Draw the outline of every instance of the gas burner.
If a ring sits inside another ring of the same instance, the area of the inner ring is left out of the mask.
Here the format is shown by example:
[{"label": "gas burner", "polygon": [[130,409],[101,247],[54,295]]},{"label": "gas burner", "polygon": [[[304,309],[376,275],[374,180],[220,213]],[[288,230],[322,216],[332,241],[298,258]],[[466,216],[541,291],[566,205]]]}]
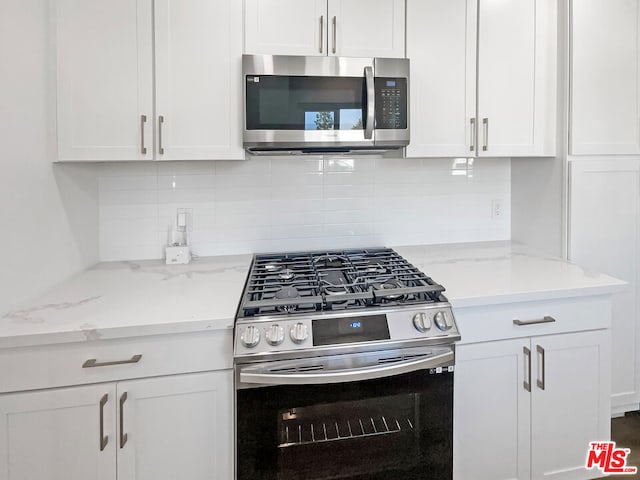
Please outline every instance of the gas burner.
[{"label": "gas burner", "polygon": [[267,264],[263,266],[264,270],[268,273],[276,273],[281,271],[283,267],[281,265],[275,264]]},{"label": "gas burner", "polygon": [[284,300],[291,299],[299,297],[299,293],[298,289],[294,286],[284,286],[275,293],[275,297],[280,300]]},{"label": "gas burner", "polygon": [[314,259],[314,265],[325,268],[340,268],[344,266],[349,263],[348,258],[340,255],[325,254],[319,256]]},{"label": "gas burner", "polygon": [[[282,300],[287,300],[296,299],[300,296],[299,292],[297,288],[293,286],[285,286],[278,290],[275,294],[275,298]],[[298,309],[298,305],[292,304],[283,303],[283,304],[276,306],[276,310],[283,313],[290,313],[295,311]]]},{"label": "gas burner", "polygon": [[[403,282],[397,279],[388,279],[381,282],[373,284],[373,289],[378,291],[381,290],[392,290],[399,289],[407,287]],[[379,296],[382,299],[388,301],[397,301],[402,300],[407,296],[403,294],[395,294],[391,293],[387,295],[383,294]]]},{"label": "gas burner", "polygon": [[284,281],[289,281],[294,279],[295,278],[295,274],[292,269],[287,268],[286,269],[282,271],[278,274],[278,278]]}]

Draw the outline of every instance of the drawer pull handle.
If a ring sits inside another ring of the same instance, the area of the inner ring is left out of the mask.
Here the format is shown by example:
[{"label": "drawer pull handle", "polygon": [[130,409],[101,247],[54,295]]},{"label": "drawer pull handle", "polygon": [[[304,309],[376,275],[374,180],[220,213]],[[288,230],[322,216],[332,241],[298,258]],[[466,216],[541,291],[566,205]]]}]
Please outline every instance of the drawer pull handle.
[{"label": "drawer pull handle", "polygon": [[556,322],[556,319],[550,316],[545,316],[541,319],[538,319],[526,321],[522,321],[518,319],[514,319],[512,324],[519,326],[524,326],[540,324],[548,323],[552,323]]},{"label": "drawer pull handle", "polygon": [[120,407],[120,417],[119,421],[120,431],[120,450],[126,445],[128,438],[128,434],[124,432],[124,405],[128,397],[127,392],[124,392],[119,401]]},{"label": "drawer pull handle", "polygon": [[116,361],[106,362],[98,362],[97,359],[88,359],[83,363],[82,368],[91,368],[108,366],[138,363],[142,357],[141,353],[133,356],[127,360]]},{"label": "drawer pull handle", "polygon": [[101,399],[99,405],[99,434],[100,438],[99,439],[100,451],[104,451],[108,443],[109,437],[104,435],[104,408],[108,400],[108,394],[105,394]]}]

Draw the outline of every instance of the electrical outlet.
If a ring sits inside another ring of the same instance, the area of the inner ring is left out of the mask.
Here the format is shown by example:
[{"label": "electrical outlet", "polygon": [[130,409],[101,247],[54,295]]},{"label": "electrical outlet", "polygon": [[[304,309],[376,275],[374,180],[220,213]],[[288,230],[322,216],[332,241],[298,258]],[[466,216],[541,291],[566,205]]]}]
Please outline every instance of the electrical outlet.
[{"label": "electrical outlet", "polygon": [[503,207],[503,200],[501,199],[493,199],[491,204],[492,210],[492,219],[500,219],[502,218],[504,214]]},{"label": "electrical outlet", "polygon": [[184,228],[184,231],[193,231],[193,208],[178,208],[177,210],[176,223],[177,228]]}]

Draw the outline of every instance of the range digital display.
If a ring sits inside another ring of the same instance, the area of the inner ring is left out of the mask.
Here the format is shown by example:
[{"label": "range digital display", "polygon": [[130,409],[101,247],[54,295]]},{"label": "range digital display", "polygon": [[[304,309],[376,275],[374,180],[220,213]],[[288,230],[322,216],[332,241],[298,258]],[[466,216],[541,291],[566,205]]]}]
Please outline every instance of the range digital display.
[{"label": "range digital display", "polygon": [[389,339],[390,337],[386,315],[371,315],[357,317],[317,319],[312,320],[313,345],[317,346],[337,344],[354,343]]}]

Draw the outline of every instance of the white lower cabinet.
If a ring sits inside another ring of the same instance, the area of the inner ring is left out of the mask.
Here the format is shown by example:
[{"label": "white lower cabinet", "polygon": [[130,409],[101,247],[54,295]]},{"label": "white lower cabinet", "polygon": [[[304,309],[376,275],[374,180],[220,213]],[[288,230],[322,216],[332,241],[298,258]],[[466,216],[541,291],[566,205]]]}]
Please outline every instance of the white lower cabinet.
[{"label": "white lower cabinet", "polygon": [[116,385],[108,384],[0,395],[0,480],[116,480]]},{"label": "white lower cabinet", "polygon": [[454,419],[454,480],[556,479],[584,479],[596,477],[598,472],[585,470],[585,461],[590,441],[607,440],[610,436],[610,346],[609,330],[526,337],[517,339],[458,345],[456,356]]},{"label": "white lower cabinet", "polygon": [[233,376],[231,371],[214,372],[125,382],[117,384],[119,413],[118,431],[118,480],[173,480],[181,478],[192,480],[229,480],[233,478]]},{"label": "white lower cabinet", "polygon": [[190,374],[59,389],[52,389],[23,393],[11,393],[0,396],[0,480],[172,480],[179,478],[194,480],[231,480],[233,476],[233,376],[231,370]]}]

